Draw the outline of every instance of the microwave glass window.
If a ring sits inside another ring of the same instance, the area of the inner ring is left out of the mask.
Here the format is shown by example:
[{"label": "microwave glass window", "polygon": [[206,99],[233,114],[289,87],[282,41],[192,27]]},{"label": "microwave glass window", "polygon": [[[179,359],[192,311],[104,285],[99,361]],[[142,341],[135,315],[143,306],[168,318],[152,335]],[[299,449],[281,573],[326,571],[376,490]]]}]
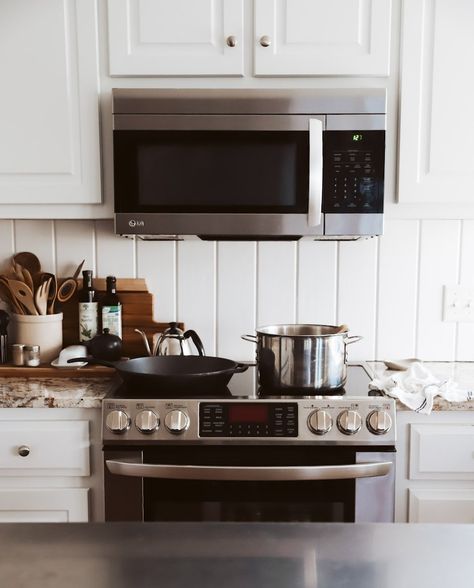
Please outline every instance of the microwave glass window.
[{"label": "microwave glass window", "polygon": [[122,212],[133,209],[137,212],[284,212],[307,213],[308,187],[308,133],[295,131],[254,131],[250,132],[206,131],[116,131],[114,139],[114,154],[116,161],[115,188]]}]

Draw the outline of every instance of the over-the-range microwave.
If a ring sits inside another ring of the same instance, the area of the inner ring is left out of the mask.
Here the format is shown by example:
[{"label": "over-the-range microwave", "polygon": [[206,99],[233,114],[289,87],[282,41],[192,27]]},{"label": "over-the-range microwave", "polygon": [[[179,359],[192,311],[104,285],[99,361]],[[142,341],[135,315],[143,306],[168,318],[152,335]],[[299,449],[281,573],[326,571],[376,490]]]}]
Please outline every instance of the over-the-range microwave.
[{"label": "over-the-range microwave", "polygon": [[302,237],[317,239],[353,239],[383,234],[383,215],[386,93],[384,89],[296,90],[201,90],[113,89],[114,176],[115,226],[118,234],[152,239],[197,236],[203,239],[298,239]]}]

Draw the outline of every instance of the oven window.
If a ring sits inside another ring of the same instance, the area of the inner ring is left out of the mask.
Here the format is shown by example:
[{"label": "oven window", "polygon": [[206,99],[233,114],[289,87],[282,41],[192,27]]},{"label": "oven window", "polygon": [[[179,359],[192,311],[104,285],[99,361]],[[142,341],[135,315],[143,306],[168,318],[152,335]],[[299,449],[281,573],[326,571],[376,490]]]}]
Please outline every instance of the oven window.
[{"label": "oven window", "polygon": [[[249,522],[353,522],[355,515],[355,480],[305,481],[236,482],[180,480],[168,480],[148,478],[144,480],[144,520],[149,521],[214,521]],[[216,447],[203,449],[187,447],[183,454],[174,450],[165,456],[154,452],[145,456],[148,463],[182,463],[208,465],[250,465],[263,467],[273,465],[332,465],[354,463],[354,452],[344,450],[335,452],[330,449],[319,453],[301,447],[294,451],[290,448],[230,448]]]},{"label": "oven window", "polygon": [[309,144],[308,133],[303,131],[121,131],[114,131],[115,200],[117,212],[124,212],[281,213],[306,213],[308,208]]}]

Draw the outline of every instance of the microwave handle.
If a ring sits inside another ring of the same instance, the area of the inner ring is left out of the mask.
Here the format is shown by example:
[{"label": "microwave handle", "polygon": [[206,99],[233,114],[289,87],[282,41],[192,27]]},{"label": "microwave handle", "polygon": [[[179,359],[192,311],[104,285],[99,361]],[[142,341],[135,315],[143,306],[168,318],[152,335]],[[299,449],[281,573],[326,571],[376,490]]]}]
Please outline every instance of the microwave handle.
[{"label": "microwave handle", "polygon": [[392,462],[373,462],[342,465],[269,467],[179,465],[163,464],[142,464],[133,462],[106,460],[107,469],[113,474],[136,477],[151,478],[200,480],[215,481],[299,481],[353,479],[384,476],[389,473],[392,467]]},{"label": "microwave handle", "polygon": [[322,216],[321,212],[322,206],[323,174],[323,124],[321,120],[317,119],[309,119],[309,190],[308,213],[308,225],[312,227],[321,225]]}]

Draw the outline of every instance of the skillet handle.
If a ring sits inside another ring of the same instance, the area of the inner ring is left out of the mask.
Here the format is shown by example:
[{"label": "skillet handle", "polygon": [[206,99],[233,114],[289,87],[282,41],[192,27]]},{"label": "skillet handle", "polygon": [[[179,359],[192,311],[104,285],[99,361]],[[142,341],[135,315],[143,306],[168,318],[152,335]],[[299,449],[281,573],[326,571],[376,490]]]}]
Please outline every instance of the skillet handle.
[{"label": "skillet handle", "polygon": [[99,365],[107,367],[115,368],[116,366],[114,362],[112,362],[105,360],[97,359],[90,356],[79,358],[74,358],[67,360],[67,363],[86,362],[92,365]]},{"label": "skillet handle", "polygon": [[242,373],[248,370],[249,365],[241,363],[237,363],[236,367],[234,369],[234,373]]},{"label": "skillet handle", "polygon": [[246,335],[241,335],[241,339],[253,343],[257,343],[257,337],[256,335],[244,334]]}]

